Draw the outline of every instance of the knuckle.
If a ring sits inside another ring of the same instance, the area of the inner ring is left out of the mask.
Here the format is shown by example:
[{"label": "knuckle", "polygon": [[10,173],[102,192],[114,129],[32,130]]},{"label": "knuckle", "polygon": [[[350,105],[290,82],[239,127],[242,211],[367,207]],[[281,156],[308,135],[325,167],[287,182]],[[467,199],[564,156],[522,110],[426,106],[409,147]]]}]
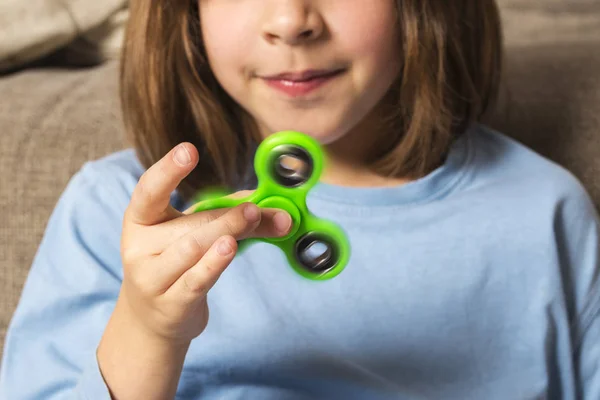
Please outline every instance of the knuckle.
[{"label": "knuckle", "polygon": [[146,254],[145,253],[143,246],[139,246],[135,236],[127,229],[123,229],[122,238],[120,246],[121,259],[124,267],[128,267],[133,265]]},{"label": "knuckle", "polygon": [[149,237],[148,228],[140,229],[134,226],[128,225],[123,228],[120,250],[121,250],[121,256],[124,266],[125,266],[137,263],[143,259],[153,255],[153,250],[149,243],[153,243],[152,236]]},{"label": "knuckle", "polygon": [[203,223],[208,224],[212,222],[217,220],[219,217],[220,216],[216,213],[208,212],[203,215]]},{"label": "knuckle", "polygon": [[182,231],[180,232],[191,232],[195,229],[197,228],[197,220],[192,216],[183,216],[185,217],[177,218],[174,222],[173,220],[175,229],[180,230]]},{"label": "knuckle", "polygon": [[200,294],[205,294],[207,285],[205,281],[196,278],[193,273],[189,272],[182,277],[183,285],[185,291],[195,295]]},{"label": "knuckle", "polygon": [[238,225],[234,219],[230,218],[224,218],[222,221],[223,230],[227,233],[231,235],[234,235],[238,229]]},{"label": "knuckle", "polygon": [[146,203],[152,203],[154,197],[150,189],[150,184],[148,175],[143,174],[139,180],[137,184],[134,189],[134,192],[132,196],[132,200],[139,202]]},{"label": "knuckle", "polygon": [[[161,178],[165,178],[167,179],[171,177],[170,169],[168,167],[167,163],[165,159],[161,159],[156,165],[158,174],[160,174]],[[171,157],[169,162],[173,162]]]},{"label": "knuckle", "polygon": [[180,257],[184,259],[188,259],[192,257],[196,254],[197,250],[197,242],[191,238],[186,238],[186,239],[182,241],[180,245],[178,250]]},{"label": "knuckle", "polygon": [[127,275],[127,280],[129,281],[130,285],[134,287],[138,293],[142,294],[143,296],[148,297],[151,293],[151,291],[147,281],[148,281],[147,277],[142,272],[139,268],[133,268]]},{"label": "knuckle", "polygon": [[198,237],[198,232],[191,232],[186,238],[186,239],[182,241],[180,250],[182,258],[189,259],[193,259],[203,251],[203,245],[200,237]]},{"label": "knuckle", "polygon": [[238,207],[225,214],[220,220],[223,231],[227,234],[235,237],[244,231],[248,224],[246,220],[242,214],[242,208]]},{"label": "knuckle", "polygon": [[216,263],[210,263],[210,262],[203,265],[204,270],[205,269],[208,274],[208,276],[215,276],[215,277],[220,275],[222,271]]},{"label": "knuckle", "polygon": [[141,255],[141,250],[136,246],[124,246],[122,249],[121,253],[122,255],[122,259],[124,266],[128,266],[133,265],[135,261],[139,259]]},{"label": "knuckle", "polygon": [[139,264],[130,276],[130,278],[133,284],[144,298],[151,299],[157,297],[161,293],[162,287],[162,282],[159,280],[157,280],[155,275],[151,273],[151,269],[147,268],[148,264]]}]

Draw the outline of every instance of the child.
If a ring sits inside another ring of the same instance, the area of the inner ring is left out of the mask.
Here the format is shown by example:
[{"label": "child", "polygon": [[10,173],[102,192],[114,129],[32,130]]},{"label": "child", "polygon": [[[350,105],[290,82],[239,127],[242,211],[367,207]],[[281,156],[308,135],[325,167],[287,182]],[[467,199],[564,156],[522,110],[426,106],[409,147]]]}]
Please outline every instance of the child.
[{"label": "child", "polygon": [[[479,122],[494,100],[499,82],[502,49],[498,12],[494,0],[437,1],[431,0],[202,0],[194,2],[131,1],[131,13],[121,73],[123,112],[135,147],[86,164],[68,185],[50,220],[7,335],[0,388],[1,399],[113,398],[118,399],[375,399],[600,399],[600,302],[598,272],[598,217],[586,192],[572,174]],[[258,142],[272,133],[290,129],[307,133],[323,144],[329,161],[321,181],[308,196],[311,212],[340,224],[349,237],[353,254],[344,272],[329,281],[315,282],[296,275],[278,248],[264,243],[256,244],[234,258],[239,238],[284,236],[292,223],[287,213],[246,204],[230,209],[191,214],[194,193],[217,184],[237,189],[253,189],[252,158]]]}]

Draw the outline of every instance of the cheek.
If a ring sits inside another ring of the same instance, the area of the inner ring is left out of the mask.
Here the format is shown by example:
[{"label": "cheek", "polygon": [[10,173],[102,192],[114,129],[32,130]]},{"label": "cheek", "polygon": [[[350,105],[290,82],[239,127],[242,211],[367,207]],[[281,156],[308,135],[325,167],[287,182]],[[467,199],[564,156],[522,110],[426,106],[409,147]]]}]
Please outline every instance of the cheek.
[{"label": "cheek", "polygon": [[[252,22],[237,10],[236,12],[230,12],[225,8],[222,7],[216,10],[210,9],[201,9],[201,21],[203,41],[211,68],[219,80],[221,80],[224,86],[231,85],[233,78],[241,72],[246,72],[242,69],[252,52],[253,46],[252,35],[248,34]],[[228,21],[224,24],[222,21]]]},{"label": "cheek", "polygon": [[348,0],[362,3],[361,7],[352,7],[342,8],[334,14],[335,19],[330,20],[331,28],[338,39],[339,46],[345,54],[351,54],[353,58],[363,60],[364,67],[380,69],[382,65],[397,61],[399,51],[399,31],[397,23],[396,10],[391,1],[371,0]]}]

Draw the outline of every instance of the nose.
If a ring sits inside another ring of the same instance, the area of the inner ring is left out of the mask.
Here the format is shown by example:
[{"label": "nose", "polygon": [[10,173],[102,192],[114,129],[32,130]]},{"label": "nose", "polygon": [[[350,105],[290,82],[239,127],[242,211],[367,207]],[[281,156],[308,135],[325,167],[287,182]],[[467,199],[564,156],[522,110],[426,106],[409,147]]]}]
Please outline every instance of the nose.
[{"label": "nose", "polygon": [[324,22],[320,13],[309,1],[303,0],[281,0],[277,1],[271,1],[272,5],[269,10],[265,10],[267,15],[263,27],[263,37],[270,43],[284,43],[290,45],[296,45],[301,43],[313,41],[322,35],[324,27]]}]

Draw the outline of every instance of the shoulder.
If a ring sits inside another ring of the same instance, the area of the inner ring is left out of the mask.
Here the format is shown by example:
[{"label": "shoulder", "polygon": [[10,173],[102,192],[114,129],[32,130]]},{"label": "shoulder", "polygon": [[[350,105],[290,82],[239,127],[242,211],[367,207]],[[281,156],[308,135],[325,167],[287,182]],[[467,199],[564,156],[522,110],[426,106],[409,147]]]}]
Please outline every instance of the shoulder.
[{"label": "shoulder", "polygon": [[[43,249],[64,247],[66,251],[75,254],[77,248],[81,257],[88,258],[91,253],[94,259],[108,266],[118,264],[119,244],[121,234],[123,218],[135,187],[145,170],[139,161],[133,149],[125,149],[87,162],[72,176],[60,197],[48,221],[43,241]],[[175,191],[172,195],[172,203],[177,209],[180,202],[178,195]]]},{"label": "shoulder", "polygon": [[532,149],[503,133],[479,124],[470,134],[472,164],[471,173],[473,178],[469,181],[473,187],[495,191],[497,196],[502,196],[505,200],[516,199],[523,201],[536,201],[541,206],[547,203],[555,205],[566,203],[575,203],[588,209],[593,208],[593,203],[587,191],[579,179],[565,167],[536,152]]},{"label": "shoulder", "polygon": [[[135,187],[146,169],[140,162],[134,149],[130,148],[112,153],[100,158],[86,162],[70,181],[65,194],[92,196],[87,200],[104,200],[113,204],[115,208],[124,211],[128,205]],[[171,197],[171,202],[176,208],[180,208],[181,199],[176,190]]]},{"label": "shoulder", "polygon": [[590,195],[580,180],[566,168],[543,156],[512,138],[500,132],[481,126],[468,133],[469,155],[467,178],[463,179],[456,199],[461,205],[468,204],[464,209],[470,219],[474,214],[478,221],[484,221],[495,228],[490,231],[489,239],[501,243],[512,243],[518,238],[520,245],[535,251],[542,249],[556,248],[559,252],[572,251],[584,241],[593,240],[599,225],[598,212]]},{"label": "shoulder", "polygon": [[139,162],[133,149],[126,149],[105,156],[101,158],[86,162],[72,177],[63,196],[81,197],[80,202],[88,203],[93,202],[105,202],[113,204],[117,208],[122,209],[126,208],[134,188],[139,178],[143,173],[143,168]]},{"label": "shoulder", "polygon": [[[588,313],[596,313],[600,306],[598,273],[600,268],[600,220],[596,205],[580,180],[567,169],[506,135],[486,127],[479,127],[468,135],[470,146],[470,179],[466,180],[462,192],[466,195],[461,199],[476,199],[466,212],[479,212],[477,221],[486,221],[486,227],[492,227],[486,237],[493,247],[501,246],[503,254],[515,253],[520,258],[528,257],[527,269],[532,271],[536,264],[542,268],[534,270],[539,281],[553,271],[558,271],[556,281],[570,290],[565,296],[573,316]],[[553,262],[558,266],[552,269]]]},{"label": "shoulder", "polygon": [[[111,276],[121,276],[120,243],[123,218],[135,186],[145,170],[139,161],[133,149],[125,149],[87,162],[72,176],[52,212],[46,226],[44,235],[40,244],[37,257],[32,269],[39,271],[52,270],[51,276],[61,276],[62,283],[77,285],[77,280],[87,273],[93,275],[102,270],[110,271]],[[179,200],[175,191],[172,196],[174,204]],[[73,273],[74,269],[80,272]]]},{"label": "shoulder", "polygon": [[108,178],[108,176],[115,177],[119,180],[124,181],[137,181],[144,172],[144,168],[139,161],[134,149],[130,148],[112,153],[100,158],[86,162],[81,169],[82,172],[90,176],[95,176],[102,179]]}]

